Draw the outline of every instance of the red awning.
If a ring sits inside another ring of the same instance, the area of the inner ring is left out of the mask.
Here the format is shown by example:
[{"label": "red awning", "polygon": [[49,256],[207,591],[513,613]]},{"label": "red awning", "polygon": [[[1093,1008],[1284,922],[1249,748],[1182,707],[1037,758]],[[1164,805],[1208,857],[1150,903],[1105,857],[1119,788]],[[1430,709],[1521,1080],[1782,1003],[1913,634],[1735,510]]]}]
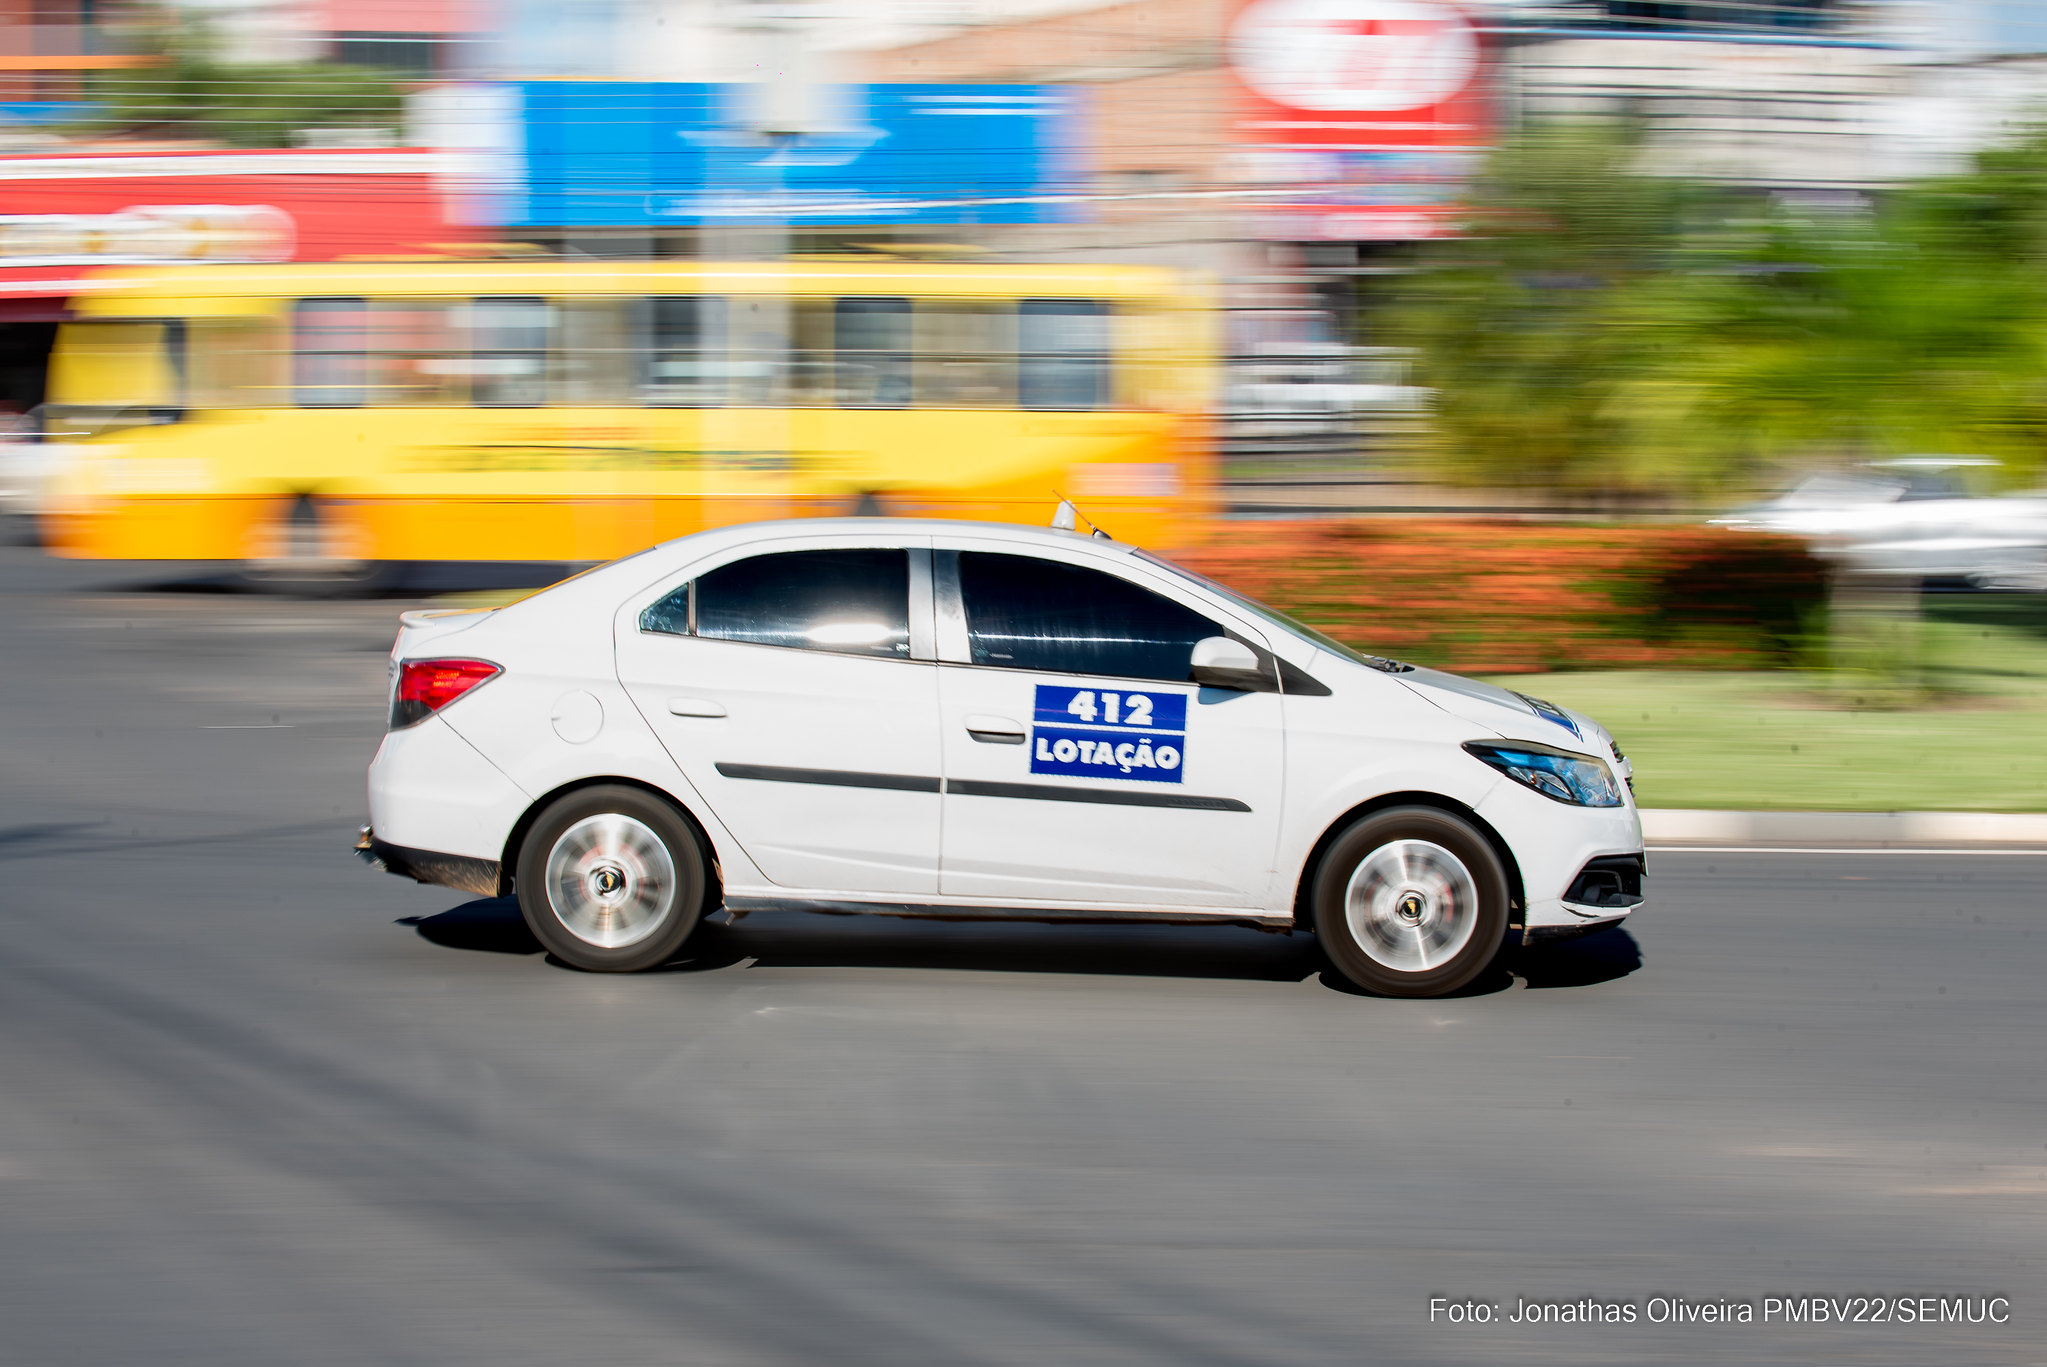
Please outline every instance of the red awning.
[{"label": "red awning", "polygon": [[80,288],[85,272],[74,266],[35,266],[0,268],[0,322],[61,321],[70,316],[65,300]]}]

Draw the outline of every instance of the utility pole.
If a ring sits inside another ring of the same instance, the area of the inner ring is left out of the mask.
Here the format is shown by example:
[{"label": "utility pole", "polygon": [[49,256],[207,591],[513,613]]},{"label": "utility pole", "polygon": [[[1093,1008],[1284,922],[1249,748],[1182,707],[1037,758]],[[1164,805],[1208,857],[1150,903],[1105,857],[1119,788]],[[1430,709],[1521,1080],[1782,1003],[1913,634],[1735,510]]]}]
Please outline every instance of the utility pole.
[{"label": "utility pole", "polygon": [[[736,0],[727,22],[743,78],[725,89],[719,152],[709,159],[718,178],[707,198],[712,216],[700,231],[704,257],[713,262],[758,267],[788,262],[790,246],[785,167],[804,138],[827,128],[822,85],[817,79],[813,34],[823,7],[803,0]],[[792,311],[786,290],[772,289],[764,293],[729,292],[724,339],[726,403],[705,426],[710,470],[722,467],[736,476],[715,481],[736,491],[742,486],[776,488],[779,507],[758,509],[754,516],[803,512],[786,502],[786,491],[796,477],[793,423],[787,409],[797,398]]]}]

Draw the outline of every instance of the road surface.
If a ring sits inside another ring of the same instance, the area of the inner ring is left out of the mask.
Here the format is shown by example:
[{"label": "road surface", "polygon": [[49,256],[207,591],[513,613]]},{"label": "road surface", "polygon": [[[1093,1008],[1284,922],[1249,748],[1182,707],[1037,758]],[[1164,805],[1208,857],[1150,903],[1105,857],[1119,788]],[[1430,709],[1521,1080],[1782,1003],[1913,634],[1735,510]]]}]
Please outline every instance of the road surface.
[{"label": "road surface", "polygon": [[[1655,854],[1651,903],[1632,928],[1527,957],[1458,999],[1410,1003],[1355,995],[1322,975],[1310,940],[1232,929],[976,926],[766,914],[708,932],[672,970],[631,979],[581,975],[545,961],[510,907],[373,873],[348,855],[381,722],[384,659],[403,600],[308,604],[231,593],[186,575],[55,563],[19,547],[0,553],[6,720],[0,795],[0,1360],[28,1364],[803,1364],[1247,1367],[1355,1363],[2036,1363],[2047,1361],[2047,857],[2025,854]],[[1509,1318],[1524,1301],[1590,1315],[1581,1299],[1633,1310],[1633,1323],[1470,1323],[1467,1303]],[[1824,1298],[1881,1297],[1891,1323],[1784,1323]],[[1896,1323],[1900,1298],[1941,1298],[1965,1323]],[[1707,1304],[1765,1314],[1771,1323],[1702,1321]]]}]

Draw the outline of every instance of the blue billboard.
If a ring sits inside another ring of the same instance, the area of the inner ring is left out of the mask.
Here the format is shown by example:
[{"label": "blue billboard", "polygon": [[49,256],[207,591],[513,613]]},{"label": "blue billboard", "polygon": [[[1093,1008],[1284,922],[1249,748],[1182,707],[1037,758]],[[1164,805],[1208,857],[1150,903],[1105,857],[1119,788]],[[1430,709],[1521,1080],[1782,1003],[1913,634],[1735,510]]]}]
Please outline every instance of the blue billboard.
[{"label": "blue billboard", "polygon": [[832,130],[772,140],[746,130],[742,87],[706,84],[551,81],[516,84],[516,183],[500,202],[506,226],[637,227],[780,221],[796,224],[1012,224],[1060,221],[1069,216],[1075,97],[1063,87],[1009,85],[872,85],[838,90]]}]

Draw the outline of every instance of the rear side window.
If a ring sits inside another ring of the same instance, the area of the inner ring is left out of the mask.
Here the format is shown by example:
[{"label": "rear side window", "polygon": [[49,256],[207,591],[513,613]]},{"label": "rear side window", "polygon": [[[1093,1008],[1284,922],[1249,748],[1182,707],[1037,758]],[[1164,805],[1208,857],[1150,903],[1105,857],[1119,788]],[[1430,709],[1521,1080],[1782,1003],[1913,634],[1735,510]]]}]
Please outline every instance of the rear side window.
[{"label": "rear side window", "polygon": [[645,631],[887,658],[909,658],[909,597],[908,554],[902,549],[861,549],[791,551],[748,558],[715,569],[643,611],[640,624]]},{"label": "rear side window", "polygon": [[973,663],[990,666],[1170,681],[1187,681],[1193,644],[1202,638],[1226,634],[1220,626],[1191,609],[1127,581],[1099,571],[1034,557],[980,552],[960,552],[960,583]]}]

